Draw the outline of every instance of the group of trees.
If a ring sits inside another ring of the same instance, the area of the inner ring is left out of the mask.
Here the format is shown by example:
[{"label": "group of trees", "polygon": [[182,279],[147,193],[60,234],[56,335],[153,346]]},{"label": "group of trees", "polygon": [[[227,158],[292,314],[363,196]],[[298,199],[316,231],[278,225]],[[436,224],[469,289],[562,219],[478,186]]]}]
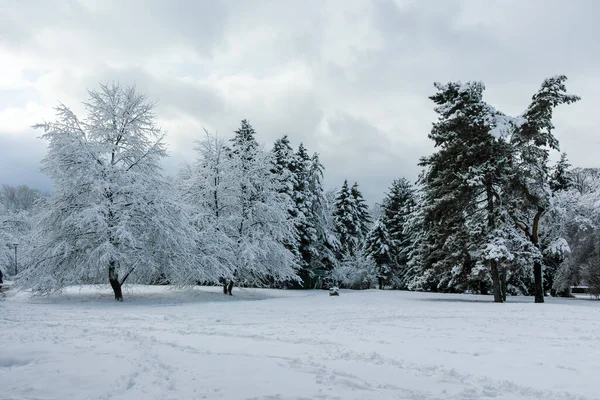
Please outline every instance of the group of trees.
[{"label": "group of trees", "polygon": [[174,285],[221,284],[225,293],[231,294],[233,285],[302,288],[337,285],[353,288],[382,288],[493,293],[495,301],[504,301],[507,294],[534,294],[536,301],[543,301],[544,292],[563,293],[573,284],[582,281],[600,286],[597,258],[598,217],[595,204],[600,197],[600,179],[596,170],[571,169],[565,157],[551,168],[549,151],[558,150],[558,142],[552,133],[552,110],[557,106],[579,100],[566,92],[563,75],[545,80],[524,114],[510,118],[483,101],[484,85],[479,82],[436,84],[437,93],[431,97],[439,117],[430,134],[437,152],[420,160],[424,170],[415,186],[403,177],[393,182],[375,219],[357,185],[344,181],[339,190],[324,191],[324,168],[317,153],[311,155],[302,143],[295,149],[284,135],[269,148],[259,145],[254,128],[245,119],[230,139],[207,133],[198,143],[196,160],[171,180],[162,173],[159,162],[166,156],[163,132],[156,126],[152,103],[132,87],[104,86],[91,93],[83,120],[62,104],[57,109],[57,121],[36,125],[50,145],[41,167],[54,181],[53,191],[47,197],[25,187],[2,189],[0,266],[10,265],[9,243],[20,243],[23,267],[17,277],[19,285],[46,294],[72,284],[110,282],[117,300],[121,300],[124,281]]},{"label": "group of trees", "polygon": [[[0,190],[0,269],[3,275],[9,274],[13,275],[17,273],[19,264],[25,265],[29,265],[30,261],[29,255],[33,243],[30,234],[32,230],[34,218],[38,209],[36,205],[37,200],[42,196],[38,190],[32,189],[24,185],[16,186],[17,187],[4,184]],[[18,250],[21,255],[20,259],[15,257],[15,250]]]},{"label": "group of trees", "polygon": [[[552,116],[555,107],[579,101],[579,97],[567,94],[564,76],[556,76],[545,80],[522,115],[512,117],[501,112],[483,100],[484,84],[479,82],[436,84],[437,92],[431,97],[438,117],[429,136],[435,142],[436,152],[420,160],[423,169],[410,201],[403,201],[408,213],[384,213],[383,222],[389,224],[397,216],[403,222],[399,231],[405,237],[388,242],[401,259],[395,264],[397,284],[404,289],[487,293],[492,292],[496,302],[504,302],[508,294],[533,294],[536,302],[543,302],[545,293],[565,293],[581,276],[578,269],[584,264],[571,254],[569,243],[575,243],[583,248],[594,243],[588,231],[593,225],[589,216],[587,229],[580,215],[584,209],[578,203],[589,201],[573,189],[574,176],[582,171],[570,171],[565,154],[553,168],[550,163],[550,152],[559,150],[558,140],[553,134]],[[591,255],[578,252],[589,260],[585,281],[593,285]],[[382,206],[387,210],[395,197],[403,197],[391,195]],[[590,188],[592,198],[598,198],[598,192]],[[594,206],[587,206],[588,213],[592,213]]]}]

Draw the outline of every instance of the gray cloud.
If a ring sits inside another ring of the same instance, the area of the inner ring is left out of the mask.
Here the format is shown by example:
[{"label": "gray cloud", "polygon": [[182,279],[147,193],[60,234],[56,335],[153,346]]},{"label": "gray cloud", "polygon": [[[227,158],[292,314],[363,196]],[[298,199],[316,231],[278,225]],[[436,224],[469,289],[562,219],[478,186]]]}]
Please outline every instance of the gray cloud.
[{"label": "gray cloud", "polygon": [[295,145],[303,141],[310,151],[319,152],[327,169],[326,182],[331,187],[340,185],[344,178],[359,182],[370,203],[379,201],[391,180],[403,175],[414,181],[418,173],[417,160],[433,150],[427,135],[435,116],[428,98],[433,92],[433,81],[482,80],[487,84],[486,100],[508,113],[520,113],[545,76],[563,73],[570,77],[569,88],[583,97],[583,101],[556,113],[556,133],[575,165],[593,166],[596,160],[599,95],[597,73],[600,61],[596,40],[599,36],[600,3],[595,0],[508,0],[501,2],[490,0],[385,0],[373,2],[359,0],[299,1],[161,1],[75,0],[62,2],[9,0],[0,16],[0,59],[9,60],[0,66],[0,181],[48,185],[48,181],[37,172],[44,146],[27,127],[50,114],[45,112],[59,100],[75,107],[87,98],[86,90],[102,82],[134,83],[157,103],[159,121],[168,131],[171,157],[164,165],[168,173],[174,172],[181,163],[193,159],[193,141],[200,137],[202,126],[229,136],[243,118],[249,119],[259,134],[259,140],[269,146],[278,137],[287,133]]}]

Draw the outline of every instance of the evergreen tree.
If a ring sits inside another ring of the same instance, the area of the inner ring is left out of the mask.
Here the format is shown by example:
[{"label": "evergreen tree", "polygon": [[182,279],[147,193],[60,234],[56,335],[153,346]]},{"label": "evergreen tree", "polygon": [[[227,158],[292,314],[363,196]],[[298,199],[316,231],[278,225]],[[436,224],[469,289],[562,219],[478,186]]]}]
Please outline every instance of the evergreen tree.
[{"label": "evergreen tree", "polygon": [[360,227],[358,223],[354,202],[354,198],[351,193],[347,180],[345,180],[335,199],[333,215],[335,227],[340,243],[340,248],[338,252],[338,259],[342,259],[345,254],[352,254],[360,243]]},{"label": "evergreen tree", "polygon": [[567,158],[566,153],[562,152],[559,160],[556,164],[551,174],[550,181],[550,189],[554,192],[564,190],[568,190],[572,184],[569,170],[571,166]]},{"label": "evergreen tree", "polygon": [[311,270],[322,275],[327,271],[332,271],[337,265],[338,261],[336,254],[340,247],[340,243],[335,230],[333,215],[333,196],[326,193],[323,188],[323,184],[324,168],[319,159],[319,155],[316,152],[311,158],[311,162],[309,174],[309,188],[312,198],[312,206],[311,213],[312,223],[316,231],[316,243],[315,245],[317,256],[312,259]]},{"label": "evergreen tree", "polygon": [[438,92],[431,98],[436,105],[435,111],[440,115],[429,136],[440,150],[430,156],[422,159],[421,163],[426,169],[422,179],[424,187],[424,221],[427,231],[425,258],[425,267],[433,272],[438,288],[465,290],[471,282],[481,280],[479,264],[488,265],[493,283],[495,301],[503,301],[503,284],[499,263],[512,258],[506,240],[508,234],[502,232],[510,226],[501,205],[502,188],[510,173],[510,148],[505,138],[509,131],[511,120],[484,102],[482,98],[484,86],[481,82],[469,82],[465,84],[451,82],[445,85],[435,84]]},{"label": "evergreen tree", "polygon": [[517,225],[522,232],[529,240],[534,249],[533,266],[534,283],[533,288],[536,303],[544,302],[543,279],[543,252],[540,241],[540,220],[544,213],[549,209],[551,196],[548,160],[550,150],[559,150],[559,144],[552,132],[554,128],[552,121],[553,111],[556,106],[563,104],[570,104],[580,100],[578,96],[566,94],[565,76],[561,75],[546,79],[533,97],[528,109],[522,114],[512,134],[511,141],[515,156],[514,161],[516,169],[512,188],[518,201],[513,202],[511,214]]},{"label": "evergreen tree", "polygon": [[354,205],[356,218],[360,240],[364,240],[369,231],[371,227],[372,221],[369,211],[369,208],[359,189],[358,185],[359,184],[355,182],[350,191],[352,196]]},{"label": "evergreen tree", "polygon": [[368,207],[360,192],[356,183],[351,188],[348,184],[347,180],[345,180],[339,192],[337,193],[334,206],[333,216],[337,234],[340,242],[340,247],[337,258],[341,260],[348,255],[354,255],[358,249],[362,247],[365,237],[369,230],[371,221],[368,211]]},{"label": "evergreen tree", "polygon": [[316,249],[317,233],[314,225],[313,206],[313,194],[310,189],[311,168],[312,160],[303,144],[301,142],[294,157],[292,172],[295,177],[295,182],[293,196],[294,204],[297,215],[295,221],[298,234],[298,250],[300,258],[300,268],[299,275],[304,283],[309,284],[313,276],[312,269],[313,260],[319,257]]},{"label": "evergreen tree", "polygon": [[379,289],[383,289],[385,285],[389,283],[391,278],[393,257],[392,252],[394,244],[386,227],[385,223],[381,220],[377,220],[372,228],[367,235],[365,241],[365,249],[364,251],[367,256],[373,259],[376,265],[378,283]]},{"label": "evergreen tree", "polygon": [[290,200],[290,213],[294,216],[295,210],[292,203],[292,199],[294,198],[294,188],[296,184],[296,176],[291,172],[295,162],[293,149],[290,144],[288,136],[284,134],[284,136],[276,140],[272,149],[273,157],[273,166],[271,170],[278,181],[279,185],[279,192],[287,195]]},{"label": "evergreen tree", "polygon": [[[296,227],[297,222],[302,218],[296,204],[296,189],[298,186],[298,176],[294,172],[296,165],[296,156],[287,136],[287,134],[275,141],[272,151],[273,157],[273,165],[271,171],[276,181],[277,190],[282,196],[286,203],[288,212],[288,217]],[[295,236],[286,241],[285,245],[292,253],[300,264],[299,242],[299,238]]]},{"label": "evergreen tree", "polygon": [[[382,203],[382,220],[386,226],[393,243],[391,250],[393,257],[393,276],[398,277],[404,275],[404,271],[407,267],[408,255],[408,249],[410,245],[410,239],[405,232],[407,224],[407,220],[415,208],[415,203],[413,187],[407,179],[402,178],[393,181],[389,192],[384,199]],[[404,283],[399,287],[406,288]],[[398,279],[396,283],[400,283]]]},{"label": "evergreen tree", "polygon": [[234,136],[231,140],[233,153],[241,157],[242,162],[251,161],[254,153],[259,147],[258,143],[255,138],[256,132],[247,120],[245,119],[241,121],[241,127],[236,130]]}]

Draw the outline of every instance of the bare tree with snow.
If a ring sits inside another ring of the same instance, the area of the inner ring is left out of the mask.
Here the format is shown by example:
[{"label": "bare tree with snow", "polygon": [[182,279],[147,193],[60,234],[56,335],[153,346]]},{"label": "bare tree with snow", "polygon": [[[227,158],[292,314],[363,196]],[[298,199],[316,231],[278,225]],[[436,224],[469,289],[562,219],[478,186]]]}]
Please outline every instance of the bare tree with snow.
[{"label": "bare tree with snow", "polygon": [[[135,276],[136,281],[148,283],[160,276],[175,283],[184,283],[190,279],[189,274],[182,274],[178,267],[191,263],[190,251],[195,237],[169,183],[161,174],[159,163],[166,154],[163,138],[165,134],[156,126],[153,112],[154,104],[132,87],[101,85],[99,91],[89,91],[90,99],[85,105],[87,113],[84,119],[80,119],[63,103],[57,107],[57,121],[34,125],[45,133],[41,136],[49,142],[48,152],[42,162],[42,170],[54,180],[54,192],[46,201],[34,233],[35,247],[32,253],[32,265],[24,272],[18,284],[42,293],[58,290],[67,285],[90,282],[99,283],[108,278],[117,300],[122,300],[122,286],[130,276]],[[197,278],[203,278],[202,270],[197,270]]]}]

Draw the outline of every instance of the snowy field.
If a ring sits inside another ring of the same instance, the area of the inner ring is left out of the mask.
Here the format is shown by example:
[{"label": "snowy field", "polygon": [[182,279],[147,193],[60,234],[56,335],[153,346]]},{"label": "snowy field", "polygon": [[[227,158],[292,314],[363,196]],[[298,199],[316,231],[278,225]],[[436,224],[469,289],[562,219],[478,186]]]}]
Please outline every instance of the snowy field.
[{"label": "snowy field", "polygon": [[378,399],[600,399],[600,302],[582,299],[550,299],[543,305],[532,304],[532,298],[510,298],[508,304],[492,304],[491,297],[429,294],[391,291],[342,291],[340,297],[329,297],[326,291],[235,290],[233,297],[224,296],[214,287],[174,293],[163,287],[137,287],[128,287],[124,303],[116,303],[107,289],[71,289],[68,293],[48,299],[33,299],[10,290],[0,296],[0,399]]}]

